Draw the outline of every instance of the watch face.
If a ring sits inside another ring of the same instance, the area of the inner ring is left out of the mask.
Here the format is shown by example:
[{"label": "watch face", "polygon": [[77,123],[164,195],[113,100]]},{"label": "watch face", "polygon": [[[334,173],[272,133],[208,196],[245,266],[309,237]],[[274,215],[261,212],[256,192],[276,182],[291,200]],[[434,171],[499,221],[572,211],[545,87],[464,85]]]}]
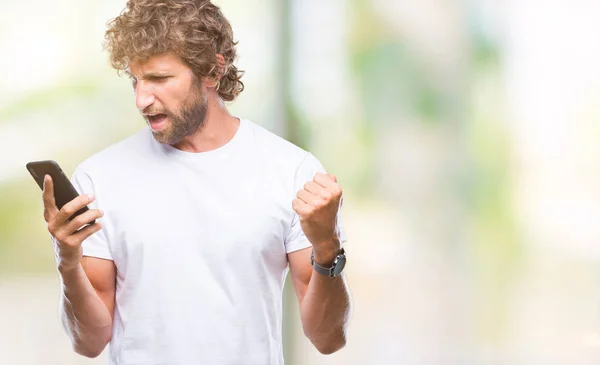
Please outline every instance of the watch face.
[{"label": "watch face", "polygon": [[337,276],[341,273],[344,268],[346,263],[346,259],[345,255],[341,255],[337,258],[336,262],[337,261],[333,268],[332,272],[333,276]]}]

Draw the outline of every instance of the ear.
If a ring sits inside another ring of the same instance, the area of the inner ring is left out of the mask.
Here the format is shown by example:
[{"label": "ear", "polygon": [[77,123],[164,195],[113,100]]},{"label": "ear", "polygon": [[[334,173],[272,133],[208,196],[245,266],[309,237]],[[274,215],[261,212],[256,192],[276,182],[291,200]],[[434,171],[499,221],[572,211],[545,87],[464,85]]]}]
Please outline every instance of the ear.
[{"label": "ear", "polygon": [[214,88],[217,90],[219,89],[220,81],[224,71],[225,67],[225,62],[224,57],[220,54],[216,54],[217,65],[216,68],[217,68],[215,77],[207,77],[205,80],[205,86],[210,88]]}]

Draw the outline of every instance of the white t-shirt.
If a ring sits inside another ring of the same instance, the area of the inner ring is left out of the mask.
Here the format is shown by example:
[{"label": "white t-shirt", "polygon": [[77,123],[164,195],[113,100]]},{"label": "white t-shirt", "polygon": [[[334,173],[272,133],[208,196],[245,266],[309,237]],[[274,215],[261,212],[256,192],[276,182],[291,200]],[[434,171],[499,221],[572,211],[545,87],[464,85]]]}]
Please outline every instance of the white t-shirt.
[{"label": "white t-shirt", "polygon": [[[71,180],[80,193],[95,193],[96,199],[92,206],[104,210],[103,229],[82,243],[84,255],[114,260],[117,270],[116,299],[113,330],[109,356],[111,365],[216,365],[241,364],[282,365],[282,291],[288,263],[286,253],[310,247],[291,205],[296,193],[323,168],[314,156],[252,122],[242,119],[239,128],[232,140],[216,150],[200,153],[185,152],[156,141],[148,127],[91,157],[78,166]],[[341,240],[345,242],[345,233],[339,220]]]}]

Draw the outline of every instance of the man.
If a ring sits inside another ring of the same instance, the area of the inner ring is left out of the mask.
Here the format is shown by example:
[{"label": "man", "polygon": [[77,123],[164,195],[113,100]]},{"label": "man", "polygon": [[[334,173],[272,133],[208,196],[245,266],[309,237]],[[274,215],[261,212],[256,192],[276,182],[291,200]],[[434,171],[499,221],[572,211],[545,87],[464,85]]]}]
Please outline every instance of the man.
[{"label": "man", "polygon": [[[345,346],[350,296],[343,276],[345,235],[338,218],[342,192],[334,176],[325,173],[316,157],[249,121],[231,116],[223,103],[232,100],[242,91],[241,74],[233,64],[236,54],[231,27],[218,8],[207,0],[131,0],[122,14],[111,22],[105,38],[113,66],[131,76],[136,104],[149,127],[85,160],[75,171],[72,180],[81,195],[58,211],[54,201],[52,180],[46,175],[43,194],[45,219],[54,242],[62,287],[61,318],[76,352],[89,357],[98,356],[110,341],[110,364],[130,365],[167,364],[283,364],[281,327],[282,321],[282,288],[288,267],[300,306],[303,331],[321,353],[330,354]],[[91,210],[69,221],[73,213],[90,204]]]}]

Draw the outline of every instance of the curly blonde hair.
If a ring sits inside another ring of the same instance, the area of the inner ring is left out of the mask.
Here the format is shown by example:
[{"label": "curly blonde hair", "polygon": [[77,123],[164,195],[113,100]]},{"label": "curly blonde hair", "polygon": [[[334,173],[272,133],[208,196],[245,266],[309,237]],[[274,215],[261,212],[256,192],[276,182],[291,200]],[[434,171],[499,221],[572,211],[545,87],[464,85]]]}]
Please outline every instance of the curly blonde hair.
[{"label": "curly blonde hair", "polygon": [[[230,24],[218,7],[207,0],[129,0],[120,15],[109,22],[104,45],[109,53],[112,66],[119,71],[125,71],[132,62],[145,60],[153,56],[171,52],[179,56],[192,70],[198,78],[209,77],[218,80],[216,88],[221,98],[226,101],[232,101],[244,89],[244,85],[240,80],[243,74],[233,63],[236,58],[236,43],[233,39],[233,32]],[[223,55],[224,63],[219,62],[217,54]]]}]

